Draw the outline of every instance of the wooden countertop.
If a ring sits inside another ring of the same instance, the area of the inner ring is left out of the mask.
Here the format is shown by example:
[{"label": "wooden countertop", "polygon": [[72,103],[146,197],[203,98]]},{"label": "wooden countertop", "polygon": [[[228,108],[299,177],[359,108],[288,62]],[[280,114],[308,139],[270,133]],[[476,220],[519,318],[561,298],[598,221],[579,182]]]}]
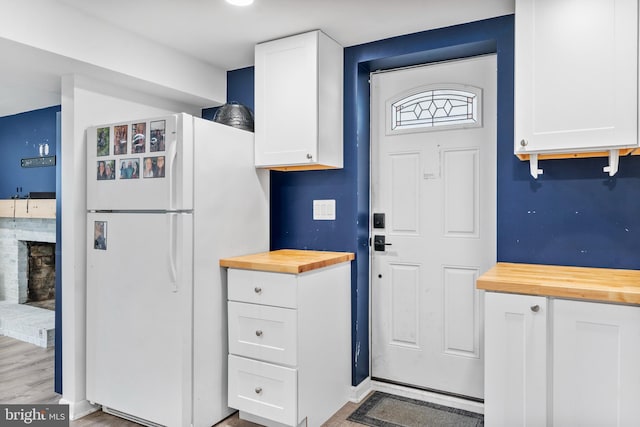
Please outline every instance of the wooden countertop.
[{"label": "wooden countertop", "polygon": [[640,304],[640,270],[576,267],[510,263],[499,263],[477,279],[477,288],[492,291],[527,294],[565,298],[571,298],[605,302],[636,304]]},{"label": "wooden countertop", "polygon": [[12,199],[10,200],[0,200],[0,217],[13,218],[35,218],[56,219],[56,199]]},{"label": "wooden countertop", "polygon": [[220,266],[233,268],[254,270],[298,274],[304,272],[325,267],[336,264],[353,260],[355,255],[349,252],[335,252],[303,250],[284,249],[274,251],[221,259]]}]

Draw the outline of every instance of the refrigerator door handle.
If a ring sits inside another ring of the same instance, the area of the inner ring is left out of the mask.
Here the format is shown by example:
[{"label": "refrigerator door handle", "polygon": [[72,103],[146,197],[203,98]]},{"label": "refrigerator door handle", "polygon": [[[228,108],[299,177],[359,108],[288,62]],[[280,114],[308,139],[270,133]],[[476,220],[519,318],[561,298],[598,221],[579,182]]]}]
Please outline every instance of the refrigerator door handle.
[{"label": "refrigerator door handle", "polygon": [[177,161],[176,163],[177,155],[177,143],[170,144],[170,150],[168,158],[169,187],[169,205],[171,210],[176,208],[175,204],[174,195],[176,183],[176,169]]},{"label": "refrigerator door handle", "polygon": [[177,227],[176,222],[177,218],[177,214],[173,213],[168,214],[169,218],[169,248],[168,252],[169,262],[169,271],[170,275],[171,287],[172,292],[178,292],[177,281],[177,273],[176,264],[177,248],[176,246],[177,242],[176,235]]}]

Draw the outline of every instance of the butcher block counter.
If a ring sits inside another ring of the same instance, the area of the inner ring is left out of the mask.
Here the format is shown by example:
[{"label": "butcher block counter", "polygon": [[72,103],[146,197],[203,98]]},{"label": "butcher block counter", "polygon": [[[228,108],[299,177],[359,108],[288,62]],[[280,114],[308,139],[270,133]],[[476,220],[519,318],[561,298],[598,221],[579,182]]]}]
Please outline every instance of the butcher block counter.
[{"label": "butcher block counter", "polygon": [[499,263],[477,279],[477,288],[490,291],[535,295],[586,300],[601,302],[635,304],[640,305],[640,270],[634,270],[560,266],[511,263]]},{"label": "butcher block counter", "polygon": [[221,259],[220,266],[227,267],[228,325],[229,352],[228,363],[228,406],[239,410],[239,417],[257,424],[296,427],[303,425],[314,427],[320,426],[348,402],[351,389],[351,262],[354,258],[354,253],[282,249],[275,251]]},{"label": "butcher block counter", "polygon": [[297,274],[353,260],[355,257],[354,253],[285,249],[273,251],[221,259],[219,266],[240,269],[253,270]]}]

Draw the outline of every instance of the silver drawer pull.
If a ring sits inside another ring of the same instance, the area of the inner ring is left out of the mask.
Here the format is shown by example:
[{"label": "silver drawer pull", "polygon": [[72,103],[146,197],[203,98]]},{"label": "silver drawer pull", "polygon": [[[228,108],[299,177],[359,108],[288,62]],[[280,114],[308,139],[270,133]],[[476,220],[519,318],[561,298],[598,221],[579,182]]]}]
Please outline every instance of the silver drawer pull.
[{"label": "silver drawer pull", "polygon": [[532,312],[537,312],[535,313],[539,312],[540,308],[540,306],[538,305],[534,305],[530,307],[530,308]]},{"label": "silver drawer pull", "polygon": [[262,390],[262,388],[260,387],[256,387],[255,389],[255,393],[257,394],[261,394]]},{"label": "silver drawer pull", "polygon": [[256,330],[255,334],[257,335],[255,336],[261,337],[263,335],[263,331],[261,330]]},{"label": "silver drawer pull", "polygon": [[258,286],[257,285],[254,289],[254,291],[256,294],[260,294],[262,292],[262,288]]}]

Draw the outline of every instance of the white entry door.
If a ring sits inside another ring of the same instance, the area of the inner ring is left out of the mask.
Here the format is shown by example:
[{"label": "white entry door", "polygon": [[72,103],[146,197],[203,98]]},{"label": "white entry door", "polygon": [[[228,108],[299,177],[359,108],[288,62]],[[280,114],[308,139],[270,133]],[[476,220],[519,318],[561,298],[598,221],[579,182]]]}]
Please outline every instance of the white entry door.
[{"label": "white entry door", "polygon": [[374,216],[371,222],[372,378],[481,399],[483,395],[483,293],[475,288],[476,278],[495,264],[496,258],[496,91],[497,79],[495,55],[372,74],[371,135],[371,206]]}]

